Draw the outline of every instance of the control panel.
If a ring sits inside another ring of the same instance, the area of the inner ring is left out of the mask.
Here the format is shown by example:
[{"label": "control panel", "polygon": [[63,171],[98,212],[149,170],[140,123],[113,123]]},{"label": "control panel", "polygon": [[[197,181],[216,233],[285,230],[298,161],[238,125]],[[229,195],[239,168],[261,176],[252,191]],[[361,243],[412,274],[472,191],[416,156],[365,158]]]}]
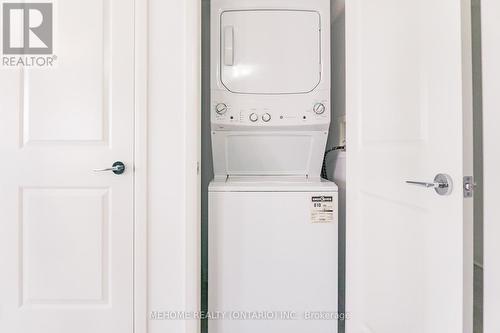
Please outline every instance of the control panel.
[{"label": "control panel", "polygon": [[243,105],[234,106],[227,102],[221,101],[214,101],[212,108],[212,124],[222,126],[229,125],[264,126],[281,126],[308,125],[328,124],[330,120],[330,113],[328,109],[327,100],[320,100],[313,102],[309,102],[302,107],[295,105],[295,108],[263,106]]}]

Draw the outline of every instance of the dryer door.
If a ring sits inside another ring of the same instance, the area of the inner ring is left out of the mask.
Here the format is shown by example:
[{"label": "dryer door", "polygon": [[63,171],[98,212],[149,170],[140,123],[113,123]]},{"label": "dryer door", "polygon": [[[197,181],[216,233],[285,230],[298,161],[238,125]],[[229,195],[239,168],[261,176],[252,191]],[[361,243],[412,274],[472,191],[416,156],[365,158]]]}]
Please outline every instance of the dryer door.
[{"label": "dryer door", "polygon": [[291,10],[243,10],[241,11],[226,11],[221,14],[220,36],[221,40],[220,60],[221,78],[222,84],[231,92],[247,94],[295,94],[311,92],[321,81],[321,46],[320,13],[313,11]]}]

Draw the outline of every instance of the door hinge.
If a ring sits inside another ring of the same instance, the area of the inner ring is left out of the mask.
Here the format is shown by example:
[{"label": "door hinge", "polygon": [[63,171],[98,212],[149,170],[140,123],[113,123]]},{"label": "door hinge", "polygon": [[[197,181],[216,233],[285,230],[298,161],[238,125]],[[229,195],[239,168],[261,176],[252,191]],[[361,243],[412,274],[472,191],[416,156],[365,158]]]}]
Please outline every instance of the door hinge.
[{"label": "door hinge", "polygon": [[200,162],[197,162],[196,168],[197,172],[197,175],[201,174],[200,173]]},{"label": "door hinge", "polygon": [[465,176],[463,179],[463,184],[464,198],[469,198],[473,197],[474,190],[476,185],[472,176]]}]

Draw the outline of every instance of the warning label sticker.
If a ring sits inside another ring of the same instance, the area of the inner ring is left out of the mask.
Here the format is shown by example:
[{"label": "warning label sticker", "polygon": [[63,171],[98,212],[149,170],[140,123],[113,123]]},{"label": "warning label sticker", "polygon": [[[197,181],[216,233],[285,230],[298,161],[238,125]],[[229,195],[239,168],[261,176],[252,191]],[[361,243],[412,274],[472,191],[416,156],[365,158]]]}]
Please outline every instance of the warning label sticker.
[{"label": "warning label sticker", "polygon": [[333,221],[334,213],[333,196],[314,196],[311,200],[311,223],[332,223]]}]

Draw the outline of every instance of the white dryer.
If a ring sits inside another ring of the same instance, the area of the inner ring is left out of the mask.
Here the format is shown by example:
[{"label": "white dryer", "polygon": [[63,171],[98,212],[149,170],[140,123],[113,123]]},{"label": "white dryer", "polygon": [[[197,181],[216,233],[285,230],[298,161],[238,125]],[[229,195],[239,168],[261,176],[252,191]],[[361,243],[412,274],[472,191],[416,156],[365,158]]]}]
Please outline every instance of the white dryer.
[{"label": "white dryer", "polygon": [[310,178],[319,178],[320,170],[330,122],[330,63],[329,0],[212,0],[211,8],[211,122],[214,171],[216,178],[228,175],[304,175]]}]

